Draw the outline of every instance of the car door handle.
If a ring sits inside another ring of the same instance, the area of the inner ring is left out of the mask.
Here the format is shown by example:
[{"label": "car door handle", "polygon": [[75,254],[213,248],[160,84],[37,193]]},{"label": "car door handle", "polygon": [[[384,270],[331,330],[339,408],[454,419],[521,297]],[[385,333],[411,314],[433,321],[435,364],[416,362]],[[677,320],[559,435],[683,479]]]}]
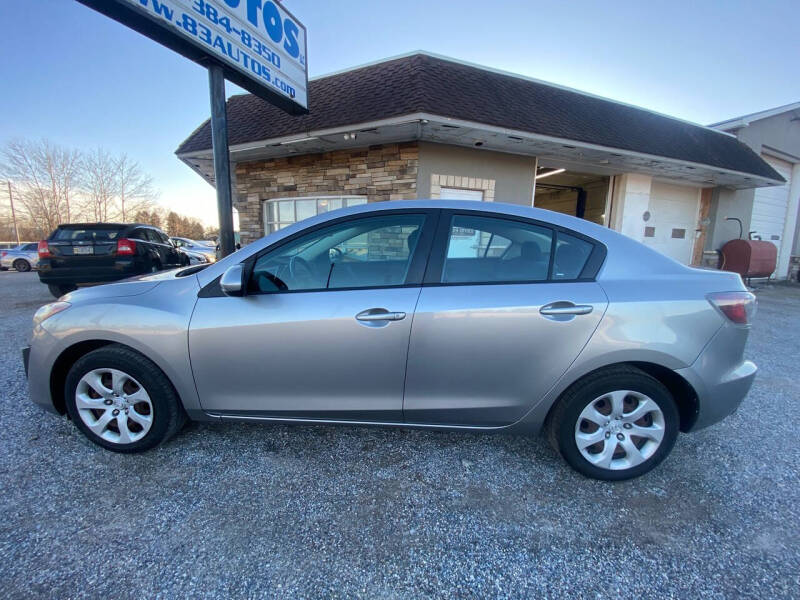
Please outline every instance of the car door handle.
[{"label": "car door handle", "polygon": [[355,318],[360,321],[368,322],[383,321],[396,321],[403,320],[406,316],[406,312],[391,312],[384,309],[368,309],[357,314]]},{"label": "car door handle", "polygon": [[583,315],[591,313],[593,309],[593,305],[577,305],[570,302],[554,302],[540,308],[540,314],[549,316],[568,315]]}]

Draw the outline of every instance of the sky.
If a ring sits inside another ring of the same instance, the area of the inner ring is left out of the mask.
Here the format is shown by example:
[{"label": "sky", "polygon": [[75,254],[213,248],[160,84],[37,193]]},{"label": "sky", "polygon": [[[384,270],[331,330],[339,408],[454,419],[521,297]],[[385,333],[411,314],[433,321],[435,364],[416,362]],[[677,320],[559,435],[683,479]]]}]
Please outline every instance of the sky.
[{"label": "sky", "polygon": [[[309,77],[420,49],[553,82],[703,124],[800,101],[800,43],[797,0],[648,1],[530,0],[514,1],[434,0],[284,0],[284,5],[307,27]],[[216,225],[215,191],[173,154],[176,148],[209,114],[207,74],[202,67],[72,0],[0,0],[0,22],[5,23],[0,74],[0,145],[13,138],[44,138],[59,144],[86,149],[100,146],[114,153],[126,152],[154,177],[163,205]],[[228,83],[228,95],[242,91]]]}]

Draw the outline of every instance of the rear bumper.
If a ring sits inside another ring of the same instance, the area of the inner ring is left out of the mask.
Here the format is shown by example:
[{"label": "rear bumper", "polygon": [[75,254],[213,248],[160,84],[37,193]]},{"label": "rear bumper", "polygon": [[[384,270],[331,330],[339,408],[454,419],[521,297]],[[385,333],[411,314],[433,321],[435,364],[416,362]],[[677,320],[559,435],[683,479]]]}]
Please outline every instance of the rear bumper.
[{"label": "rear bumper", "polygon": [[65,267],[53,268],[44,261],[39,264],[39,277],[41,282],[47,284],[65,284],[99,283],[120,280],[143,272],[143,268],[136,260],[131,259],[127,260],[117,260],[113,266],[95,267]]},{"label": "rear bumper", "polygon": [[698,399],[698,410],[697,417],[690,430],[695,431],[716,423],[735,412],[750,390],[757,372],[757,367],[753,362],[743,359],[742,355],[748,333],[748,329],[726,324],[716,335],[693,364],[689,367],[675,371],[690,383],[696,391]]}]

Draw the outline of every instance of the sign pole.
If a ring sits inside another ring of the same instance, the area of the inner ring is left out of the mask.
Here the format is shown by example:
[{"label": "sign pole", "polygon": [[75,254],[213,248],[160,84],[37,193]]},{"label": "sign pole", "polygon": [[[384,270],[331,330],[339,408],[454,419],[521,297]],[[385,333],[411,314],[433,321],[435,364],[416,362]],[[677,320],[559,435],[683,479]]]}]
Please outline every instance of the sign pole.
[{"label": "sign pole", "polygon": [[222,67],[213,63],[208,66],[210,93],[212,145],[213,151],[219,222],[219,234],[220,254],[223,258],[235,251],[235,242],[233,224],[230,163],[227,130],[227,120],[224,71]]}]

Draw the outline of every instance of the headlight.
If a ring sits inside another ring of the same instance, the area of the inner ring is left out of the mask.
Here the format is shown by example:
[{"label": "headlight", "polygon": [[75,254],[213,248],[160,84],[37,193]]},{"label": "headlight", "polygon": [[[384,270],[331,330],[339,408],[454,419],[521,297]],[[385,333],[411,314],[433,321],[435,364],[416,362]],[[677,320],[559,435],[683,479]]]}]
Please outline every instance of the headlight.
[{"label": "headlight", "polygon": [[39,308],[34,315],[33,320],[34,328],[47,319],[65,310],[71,306],[71,303],[62,301],[52,302]]}]

